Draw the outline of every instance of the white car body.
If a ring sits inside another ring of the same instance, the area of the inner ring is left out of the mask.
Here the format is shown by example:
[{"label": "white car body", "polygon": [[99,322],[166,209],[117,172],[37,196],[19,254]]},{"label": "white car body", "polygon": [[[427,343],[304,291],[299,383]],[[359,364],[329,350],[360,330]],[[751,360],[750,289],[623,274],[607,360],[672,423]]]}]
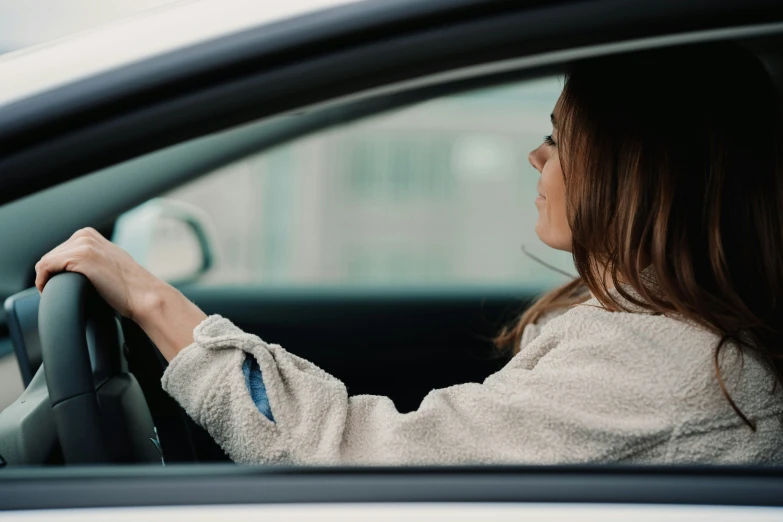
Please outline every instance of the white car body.
[{"label": "white car body", "polygon": [[0,56],[0,106],[83,79],[176,50],[318,10],[350,3],[356,0],[287,0],[283,2],[248,0],[191,0],[178,2],[112,23],[39,45]]},{"label": "white car body", "polygon": [[490,520],[497,522],[545,522],[562,521],[585,522],[682,522],[696,520],[709,520],[713,522],[770,522],[780,520],[783,512],[778,508],[698,506],[578,504],[507,504],[501,503],[471,504],[445,504],[431,503],[409,504],[380,504],[333,504],[222,506],[205,506],[97,509],[81,509],[17,512],[3,517],[7,522],[97,522],[101,521],[126,522],[141,520],[149,522],[169,522],[173,520],[186,520],[190,522],[208,522],[266,520],[285,522],[394,522],[402,520],[409,522],[472,522]]}]

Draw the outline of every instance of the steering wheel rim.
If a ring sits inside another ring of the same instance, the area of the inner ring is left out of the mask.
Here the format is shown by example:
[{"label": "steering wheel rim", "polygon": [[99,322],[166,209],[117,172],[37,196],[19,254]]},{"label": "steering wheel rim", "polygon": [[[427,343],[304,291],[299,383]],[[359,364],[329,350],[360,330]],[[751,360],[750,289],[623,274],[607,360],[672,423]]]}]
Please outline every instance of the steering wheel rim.
[{"label": "steering wheel rim", "polygon": [[104,463],[114,462],[163,461],[152,418],[140,387],[133,376],[129,373],[122,351],[123,345],[121,331],[114,311],[99,295],[86,277],[77,273],[61,273],[51,278],[47,283],[41,296],[38,324],[43,363],[55,425],[66,464]]}]

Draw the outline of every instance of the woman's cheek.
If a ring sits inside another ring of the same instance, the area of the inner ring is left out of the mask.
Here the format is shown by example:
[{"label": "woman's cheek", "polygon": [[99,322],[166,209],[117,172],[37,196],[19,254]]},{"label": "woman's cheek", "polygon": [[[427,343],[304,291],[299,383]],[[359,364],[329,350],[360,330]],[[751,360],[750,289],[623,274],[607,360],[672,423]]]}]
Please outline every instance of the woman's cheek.
[{"label": "woman's cheek", "polygon": [[571,233],[567,218],[565,185],[558,159],[555,155],[550,161],[542,175],[542,188],[544,188],[546,197],[545,206],[547,221],[547,226],[551,242],[550,246],[562,250],[571,250]]},{"label": "woman's cheek", "polygon": [[569,251],[571,250],[572,235],[568,221],[565,200],[565,195],[561,194],[557,199],[557,203],[556,207],[551,209],[550,220],[552,222],[557,238],[557,249]]}]

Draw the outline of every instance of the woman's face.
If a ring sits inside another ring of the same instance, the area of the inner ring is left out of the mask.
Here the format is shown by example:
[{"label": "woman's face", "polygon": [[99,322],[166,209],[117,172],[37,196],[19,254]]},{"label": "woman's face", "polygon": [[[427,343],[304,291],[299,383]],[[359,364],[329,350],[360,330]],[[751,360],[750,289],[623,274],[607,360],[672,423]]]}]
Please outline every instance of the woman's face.
[{"label": "woman's face", "polygon": [[559,108],[562,102],[558,101],[552,115],[552,136],[547,136],[541,145],[530,153],[528,158],[531,164],[540,174],[540,178],[538,182],[538,196],[535,201],[539,215],[536,225],[536,234],[544,243],[553,248],[570,252],[572,237],[566,214],[565,189],[564,179],[557,147],[559,134],[557,126]]}]

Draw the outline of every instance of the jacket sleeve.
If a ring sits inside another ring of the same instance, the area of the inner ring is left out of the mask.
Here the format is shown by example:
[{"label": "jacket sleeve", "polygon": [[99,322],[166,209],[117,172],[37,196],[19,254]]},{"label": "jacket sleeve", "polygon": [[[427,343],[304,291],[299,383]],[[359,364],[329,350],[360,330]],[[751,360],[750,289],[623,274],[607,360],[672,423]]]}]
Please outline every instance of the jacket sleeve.
[{"label": "jacket sleeve", "polygon": [[[416,411],[401,415],[388,397],[363,395],[349,397],[344,383],[307,361],[242,331],[221,316],[211,316],[194,330],[194,343],[180,352],[164,373],[162,384],[196,422],[205,428],[234,461],[244,463],[417,465],[436,464],[581,462],[614,460],[632,452],[642,444],[658,444],[669,435],[644,424],[646,412],[628,412],[640,418],[618,427],[613,419],[618,412],[595,395],[622,396],[623,390],[602,382],[611,380],[609,375],[596,375],[588,363],[565,375],[514,368],[494,375],[481,384],[471,383],[430,391]],[[259,411],[249,394],[242,369],[247,353],[256,358],[262,374],[274,422]],[[586,392],[593,397],[579,401]]]}]

